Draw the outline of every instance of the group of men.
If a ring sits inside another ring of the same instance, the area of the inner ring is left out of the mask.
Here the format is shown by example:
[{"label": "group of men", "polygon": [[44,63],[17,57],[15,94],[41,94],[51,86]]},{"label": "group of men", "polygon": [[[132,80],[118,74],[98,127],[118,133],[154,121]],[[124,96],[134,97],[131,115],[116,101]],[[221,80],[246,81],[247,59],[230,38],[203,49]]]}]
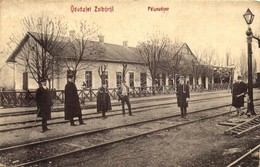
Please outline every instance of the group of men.
[{"label": "group of men", "polygon": [[[64,108],[65,114],[65,120],[69,120],[71,126],[77,126],[74,122],[74,117],[78,117],[79,122],[80,126],[85,124],[83,121],[82,117],[82,113],[80,105],[79,98],[76,86],[74,82],[74,78],[72,74],[71,74],[69,75],[68,76],[68,81],[65,87],[65,104]],[[47,126],[47,120],[51,120],[51,112],[53,108],[53,106],[49,89],[45,86],[47,85],[46,79],[42,78],[40,81],[39,87],[36,92],[37,113],[37,117],[42,117],[42,132],[44,132],[50,130]]]},{"label": "group of men", "polygon": [[[79,125],[84,125],[82,117],[82,110],[80,104],[77,88],[74,82],[74,78],[73,74],[68,74],[68,81],[65,87],[65,101],[64,106],[65,116],[65,120],[69,120],[71,126],[77,126],[74,122],[74,118],[78,116]],[[47,126],[47,120],[51,120],[51,112],[53,108],[53,104],[52,104],[50,92],[46,85],[47,85],[46,79],[41,79],[40,82],[39,87],[36,92],[37,113],[37,117],[42,117],[42,132],[50,130]],[[105,82],[102,82],[102,86],[99,89],[97,95],[97,113],[102,112],[102,118],[105,119],[107,115],[105,115],[107,111],[112,110],[110,96]],[[123,115],[125,115],[125,103],[128,105],[129,116],[133,116],[131,109],[131,105],[129,99],[129,89],[126,85],[124,80],[121,87],[119,88],[118,95],[119,98],[118,101],[121,101]]]},{"label": "group of men", "polygon": [[[97,98],[97,111],[98,113],[102,112],[102,117],[103,119],[107,118],[106,115],[105,115],[107,111],[112,110],[110,96],[108,92],[108,90],[105,82],[102,82],[102,86],[98,89]],[[121,87],[118,88],[118,93],[117,91],[118,97],[118,101],[121,101],[122,107],[122,111],[124,117],[125,115],[125,103],[127,104],[129,113],[129,116],[133,116],[131,109],[131,104],[129,100],[129,88],[126,84],[125,81],[122,81],[122,83]]]},{"label": "group of men", "polygon": [[[82,110],[81,110],[79,98],[73,75],[68,75],[68,82],[65,87],[65,120],[69,120],[71,126],[77,126],[74,122],[74,117],[78,117],[79,123],[80,125],[84,125],[82,117]],[[51,112],[53,104],[51,100],[50,93],[46,86],[46,80],[42,79],[40,83],[40,87],[36,90],[36,98],[38,114],[37,116],[42,117],[42,132],[49,130],[47,127],[47,120],[51,119]],[[178,78],[179,83],[176,88],[177,104],[180,109],[181,113],[181,118],[187,119],[187,111],[188,103],[190,95],[189,85],[185,83],[185,79],[183,75]],[[242,77],[238,76],[236,83],[233,85],[232,94],[232,104],[237,110],[237,115],[243,115],[244,113],[241,108],[244,106],[244,98],[247,93],[247,85],[242,81]],[[98,113],[102,112],[102,118],[105,119],[106,117],[106,112],[112,110],[111,101],[109,93],[106,84],[106,82],[102,82],[102,86],[99,89],[97,95],[97,111]],[[125,103],[127,104],[129,113],[128,112],[129,116],[133,116],[131,108],[131,104],[129,98],[129,87],[127,86],[125,81],[123,81],[121,86],[118,91],[118,101],[121,101],[122,107],[122,113],[125,117]]]},{"label": "group of men", "polygon": [[[243,80],[242,76],[239,75],[236,80],[232,87],[232,106],[236,108],[237,112],[237,116],[240,116],[245,114],[246,113],[242,111],[241,107],[244,107],[244,98],[246,97],[247,93],[247,84],[243,82]],[[184,78],[182,75],[179,79],[179,84],[177,85],[177,89],[176,91],[178,107],[180,107],[181,113],[181,117],[183,118],[187,118],[187,114],[188,100],[190,97],[189,87],[188,85],[184,83]],[[249,116],[248,110],[246,114],[248,114]]]},{"label": "group of men", "polygon": [[[65,87],[65,104],[64,108],[65,114],[65,120],[69,120],[71,126],[77,126],[74,122],[74,118],[78,116],[79,124],[84,125],[82,117],[82,110],[81,110],[79,98],[76,85],[75,84],[73,75],[68,75],[68,82]],[[42,79],[40,82],[39,87],[36,92],[37,114],[38,117],[42,117],[42,132],[50,130],[47,126],[47,120],[51,120],[51,113],[53,106],[51,98],[50,92],[46,86],[47,83],[45,79]],[[187,100],[190,96],[189,90],[189,86],[184,83],[184,78],[182,75],[179,79],[180,84],[177,86],[176,91],[178,107],[180,107],[181,113],[181,118],[187,118],[187,110],[188,104]],[[98,89],[97,98],[97,111],[98,113],[102,112],[102,118],[105,119],[106,117],[106,112],[112,110],[111,101],[109,93],[105,82],[102,82],[102,86]],[[131,108],[131,104],[129,98],[129,88],[124,80],[118,90],[118,101],[121,101],[122,109],[122,113],[125,117],[125,103],[128,107],[128,112],[129,116],[133,116]]]},{"label": "group of men", "polygon": [[[236,80],[232,87],[232,106],[236,108],[237,112],[237,116],[241,116],[245,114],[246,113],[242,111],[241,107],[244,107],[244,98],[246,97],[247,93],[247,84],[243,82],[243,80],[242,76],[239,75]],[[184,83],[184,78],[182,75],[179,80],[179,83],[177,87],[177,91],[176,91],[178,107],[180,107],[181,113],[181,117],[183,118],[187,118],[187,114],[188,100],[190,98],[189,87],[188,85]],[[246,114],[250,115],[249,111],[248,110]]]},{"label": "group of men", "polygon": [[[236,108],[237,112],[237,116],[241,116],[245,114],[246,113],[242,111],[241,107],[244,107],[244,99],[247,95],[247,84],[243,82],[243,80],[242,76],[239,75],[236,80],[232,87],[232,106]],[[184,78],[182,75],[179,79],[179,84],[177,85],[177,89],[176,91],[178,107],[180,107],[181,113],[181,117],[183,118],[187,118],[187,114],[188,100],[190,98],[189,87],[188,85],[184,83]],[[250,115],[252,113],[249,113],[248,110],[246,114]]]}]

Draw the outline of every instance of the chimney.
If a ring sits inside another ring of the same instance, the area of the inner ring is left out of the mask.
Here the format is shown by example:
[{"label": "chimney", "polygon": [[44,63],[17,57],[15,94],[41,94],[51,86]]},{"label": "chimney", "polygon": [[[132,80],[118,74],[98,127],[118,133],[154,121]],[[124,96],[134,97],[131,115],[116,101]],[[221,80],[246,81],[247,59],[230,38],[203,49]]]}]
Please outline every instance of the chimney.
[{"label": "chimney", "polygon": [[99,41],[100,43],[104,43],[104,36],[102,35],[97,36],[99,37]]},{"label": "chimney", "polygon": [[75,32],[75,30],[70,30],[69,32],[69,36],[71,41],[74,41],[76,37]]},{"label": "chimney", "polygon": [[128,47],[128,41],[123,41],[123,45],[124,47]]}]

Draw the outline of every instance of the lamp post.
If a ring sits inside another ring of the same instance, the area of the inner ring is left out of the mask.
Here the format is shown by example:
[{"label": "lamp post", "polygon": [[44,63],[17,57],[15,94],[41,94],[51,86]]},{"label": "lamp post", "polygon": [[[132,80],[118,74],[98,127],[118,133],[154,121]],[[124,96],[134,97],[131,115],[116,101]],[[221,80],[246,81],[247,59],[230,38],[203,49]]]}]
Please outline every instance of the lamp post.
[{"label": "lamp post", "polygon": [[248,88],[249,102],[247,112],[247,114],[256,115],[254,108],[253,99],[253,90],[252,73],[252,41],[253,35],[252,31],[250,27],[250,24],[252,24],[254,17],[254,16],[250,10],[249,7],[246,12],[243,16],[245,19],[245,20],[248,25],[248,30],[246,32],[247,37],[248,51]]}]

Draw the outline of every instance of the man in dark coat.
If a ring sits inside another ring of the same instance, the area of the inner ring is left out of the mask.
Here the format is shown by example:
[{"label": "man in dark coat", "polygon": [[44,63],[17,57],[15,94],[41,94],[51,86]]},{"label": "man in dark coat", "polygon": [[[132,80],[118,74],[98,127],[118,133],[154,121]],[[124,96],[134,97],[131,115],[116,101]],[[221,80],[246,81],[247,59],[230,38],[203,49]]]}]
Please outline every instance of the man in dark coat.
[{"label": "man in dark coat", "polygon": [[244,113],[241,108],[242,107],[244,106],[244,98],[247,93],[247,85],[242,81],[242,77],[240,76],[238,76],[237,81],[233,84],[232,97],[232,106],[234,106],[237,110],[237,116],[241,115],[245,114]]},{"label": "man in dark coat", "polygon": [[47,120],[49,120],[51,119],[51,115],[52,105],[53,105],[51,99],[50,92],[46,86],[46,79],[41,79],[39,86],[39,87],[36,92],[36,96],[37,110],[38,111],[37,116],[42,118],[42,132],[44,132],[51,129],[49,129],[47,127]]},{"label": "man in dark coat", "polygon": [[181,117],[183,118],[187,118],[187,109],[188,105],[187,98],[190,98],[189,86],[188,85],[184,83],[184,76],[180,76],[179,80],[179,84],[177,86],[176,90],[177,100],[177,104],[179,108],[180,106],[181,113]]},{"label": "man in dark coat", "polygon": [[97,111],[99,114],[100,110],[102,113],[102,118],[104,119],[106,118],[105,113],[110,110],[112,110],[110,97],[108,93],[107,86],[106,88],[106,83],[104,82],[102,82],[102,87],[99,88],[97,94]]},{"label": "man in dark coat", "polygon": [[129,112],[129,116],[133,116],[131,109],[131,105],[129,99],[129,87],[127,86],[125,81],[122,81],[122,84],[118,91],[118,95],[119,99],[118,98],[119,102],[121,99],[122,109],[123,117],[125,114],[125,103],[127,104]]},{"label": "man in dark coat", "polygon": [[75,85],[74,81],[74,77],[71,73],[69,76],[68,74],[68,82],[65,87],[65,120],[70,120],[70,125],[72,126],[76,126],[74,122],[74,117],[78,117],[79,123],[81,125],[85,124],[84,123],[82,117],[82,113],[80,105],[79,98],[76,85]]}]

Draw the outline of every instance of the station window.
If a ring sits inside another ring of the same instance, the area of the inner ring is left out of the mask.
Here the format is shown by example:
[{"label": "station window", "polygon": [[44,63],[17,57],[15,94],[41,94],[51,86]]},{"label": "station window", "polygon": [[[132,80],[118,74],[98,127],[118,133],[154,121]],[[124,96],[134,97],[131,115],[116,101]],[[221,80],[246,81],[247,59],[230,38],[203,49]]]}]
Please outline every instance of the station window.
[{"label": "station window", "polygon": [[134,88],[134,74],[135,73],[131,72],[129,74],[129,84],[130,88]]},{"label": "station window", "polygon": [[116,72],[116,86],[119,87],[121,86],[122,78],[122,73],[120,72]]},{"label": "station window", "polygon": [[92,88],[92,71],[86,71],[85,76],[86,84],[86,88]]}]

